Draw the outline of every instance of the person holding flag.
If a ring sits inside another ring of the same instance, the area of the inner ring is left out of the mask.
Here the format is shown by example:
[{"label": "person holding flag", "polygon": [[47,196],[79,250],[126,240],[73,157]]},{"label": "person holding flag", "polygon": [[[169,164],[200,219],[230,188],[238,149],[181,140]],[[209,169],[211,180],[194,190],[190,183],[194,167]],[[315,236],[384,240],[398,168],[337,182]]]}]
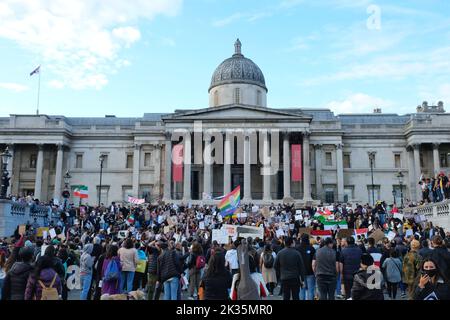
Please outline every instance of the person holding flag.
[{"label": "person holding flag", "polygon": [[237,218],[238,217],[234,214],[237,208],[239,207],[240,203],[240,186],[238,186],[231,192],[224,197],[220,202],[218,206],[218,208],[222,217],[225,218],[229,217],[233,218]]}]

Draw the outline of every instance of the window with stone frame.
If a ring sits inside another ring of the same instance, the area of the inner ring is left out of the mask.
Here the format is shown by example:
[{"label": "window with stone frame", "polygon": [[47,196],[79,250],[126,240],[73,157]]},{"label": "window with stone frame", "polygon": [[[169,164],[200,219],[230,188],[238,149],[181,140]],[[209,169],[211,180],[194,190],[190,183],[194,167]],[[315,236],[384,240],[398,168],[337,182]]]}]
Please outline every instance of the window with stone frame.
[{"label": "window with stone frame", "polygon": [[343,168],[351,168],[351,160],[350,153],[344,153],[343,156]]},{"label": "window with stone frame", "polygon": [[83,168],[83,154],[76,154],[75,164],[75,168],[79,169]]},{"label": "window with stone frame", "polygon": [[397,168],[401,168],[401,154],[394,154],[394,167]]},{"label": "window with stone frame", "polygon": [[150,152],[146,152],[144,155],[144,167],[150,167],[151,165],[151,154]]},{"label": "window with stone frame", "polygon": [[257,90],[257,106],[262,106],[262,95],[260,90]]},{"label": "window with stone frame", "polygon": [[331,167],[332,165],[332,152],[325,152],[325,166]]},{"label": "window with stone frame", "polygon": [[133,167],[133,154],[126,154],[126,168],[128,169],[132,169]]},{"label": "window with stone frame", "polygon": [[29,160],[29,168],[32,169],[36,169],[37,157],[37,155],[35,154],[31,154]]},{"label": "window with stone frame", "polygon": [[219,95],[217,89],[214,93],[214,106],[218,106],[219,104]]},{"label": "window with stone frame", "polygon": [[449,166],[449,162],[450,154],[448,153],[440,153],[440,167],[447,167]]},{"label": "window with stone frame", "polygon": [[235,88],[234,93],[234,100],[235,104],[240,104],[241,99],[240,98],[240,93],[241,95],[240,88]]}]

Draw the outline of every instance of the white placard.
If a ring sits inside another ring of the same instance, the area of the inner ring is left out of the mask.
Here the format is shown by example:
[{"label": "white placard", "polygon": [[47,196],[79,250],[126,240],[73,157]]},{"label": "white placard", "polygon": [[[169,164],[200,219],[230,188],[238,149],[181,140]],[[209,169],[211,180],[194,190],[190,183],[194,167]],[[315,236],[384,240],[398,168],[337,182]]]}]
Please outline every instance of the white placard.
[{"label": "white placard", "polygon": [[394,213],[393,217],[397,219],[403,220],[404,214],[398,213]]},{"label": "white placard", "polygon": [[303,220],[303,218],[301,214],[297,214],[296,216],[295,214],[295,221],[302,220]]},{"label": "white placard", "polygon": [[289,228],[290,230],[294,230],[295,225],[293,224],[289,224]]},{"label": "white placard", "polygon": [[388,237],[389,241],[391,241],[395,238],[396,234],[395,232],[391,231],[387,234],[387,239]]},{"label": "white placard", "polygon": [[128,231],[126,230],[120,230],[118,233],[118,238],[120,239],[124,239],[128,237]]},{"label": "white placard", "polygon": [[46,240],[48,236],[48,234],[47,230],[44,230],[43,233],[43,239]]},{"label": "white placard", "polygon": [[259,206],[255,205],[252,207],[252,212],[255,213],[257,213],[259,209]]},{"label": "white placard", "polygon": [[282,229],[278,229],[276,232],[276,236],[279,238],[285,235],[283,230]]},{"label": "white placard", "polygon": [[165,221],[166,217],[161,215],[159,216],[158,217],[158,224],[161,224]]},{"label": "white placard", "polygon": [[53,228],[49,230],[49,232],[51,239],[55,238],[56,236],[56,232],[54,228]]},{"label": "white placard", "polygon": [[199,224],[199,229],[203,230],[204,228],[205,230],[205,225],[204,221],[200,221]]},{"label": "white placard", "polygon": [[220,244],[228,244],[228,236],[226,232],[226,230],[220,229],[216,229],[212,230],[212,241],[216,241]]},{"label": "white placard", "polygon": [[302,213],[302,210],[296,210],[296,214],[298,215]]},{"label": "white placard", "polygon": [[405,235],[406,237],[413,236],[413,230],[411,229],[407,229]]}]

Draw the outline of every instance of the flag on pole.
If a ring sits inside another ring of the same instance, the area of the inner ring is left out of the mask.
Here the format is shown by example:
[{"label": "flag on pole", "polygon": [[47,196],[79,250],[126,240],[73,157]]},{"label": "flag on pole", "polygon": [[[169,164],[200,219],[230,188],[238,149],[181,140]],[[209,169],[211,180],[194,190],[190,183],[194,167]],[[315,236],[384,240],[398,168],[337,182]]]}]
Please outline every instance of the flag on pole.
[{"label": "flag on pole", "polygon": [[39,66],[29,74],[31,75],[29,76],[33,76],[34,74],[38,74],[40,71],[40,66]]},{"label": "flag on pole", "polygon": [[321,223],[325,224],[324,225],[324,230],[334,230],[338,228],[339,226],[339,229],[348,229],[348,226],[346,221],[325,221]]},{"label": "flag on pole", "polygon": [[236,210],[238,207],[240,203],[240,186],[238,186],[231,192],[224,197],[220,202],[218,206],[220,210],[222,217],[231,216],[233,216],[233,214]]},{"label": "flag on pole", "polygon": [[134,215],[130,215],[127,220],[129,224],[134,224],[135,220],[135,219]]},{"label": "flag on pole", "polygon": [[87,198],[88,198],[88,187],[84,185],[79,185],[77,186],[73,186],[74,190],[74,195],[75,197],[79,197],[80,199]]},{"label": "flag on pole", "polygon": [[145,203],[145,199],[140,199],[135,197],[129,196],[128,197],[128,202],[130,203],[139,205]]}]

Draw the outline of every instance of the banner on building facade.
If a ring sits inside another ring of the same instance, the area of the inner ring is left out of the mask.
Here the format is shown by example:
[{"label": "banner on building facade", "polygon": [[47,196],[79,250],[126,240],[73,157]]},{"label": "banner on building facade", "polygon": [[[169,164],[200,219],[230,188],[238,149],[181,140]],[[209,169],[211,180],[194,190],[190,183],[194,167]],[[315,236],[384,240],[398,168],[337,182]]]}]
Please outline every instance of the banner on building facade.
[{"label": "banner on building facade", "polygon": [[172,159],[172,163],[173,167],[172,168],[173,178],[173,182],[182,182],[183,180],[183,146],[182,144],[178,144],[173,147]]},{"label": "banner on building facade", "polygon": [[291,145],[291,173],[292,181],[297,182],[302,180],[302,145],[300,144],[295,144]]}]

